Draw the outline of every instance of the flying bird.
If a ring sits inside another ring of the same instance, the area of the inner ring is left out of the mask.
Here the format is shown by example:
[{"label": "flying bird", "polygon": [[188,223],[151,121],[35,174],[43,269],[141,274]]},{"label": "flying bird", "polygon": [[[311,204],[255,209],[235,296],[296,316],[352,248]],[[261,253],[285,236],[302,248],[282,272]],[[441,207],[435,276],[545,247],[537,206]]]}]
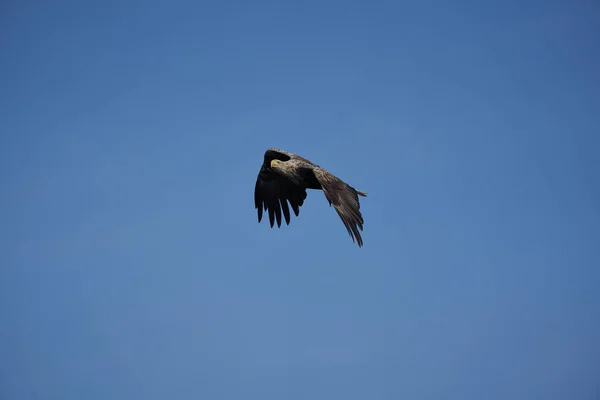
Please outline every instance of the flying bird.
[{"label": "flying bird", "polygon": [[270,224],[272,229],[276,218],[278,228],[281,227],[282,211],[286,224],[290,224],[290,213],[288,202],[294,213],[298,218],[300,208],[307,196],[307,189],[322,190],[331,207],[332,204],[345,226],[353,242],[357,243],[359,247],[363,247],[363,241],[360,233],[363,229],[364,220],[360,211],[359,195],[364,197],[368,195],[364,192],[358,191],[329,172],[308,160],[295,154],[280,149],[268,148],[264,155],[264,160],[258,175],[254,191],[255,204],[258,214],[258,223],[262,221],[263,211],[268,211]]}]

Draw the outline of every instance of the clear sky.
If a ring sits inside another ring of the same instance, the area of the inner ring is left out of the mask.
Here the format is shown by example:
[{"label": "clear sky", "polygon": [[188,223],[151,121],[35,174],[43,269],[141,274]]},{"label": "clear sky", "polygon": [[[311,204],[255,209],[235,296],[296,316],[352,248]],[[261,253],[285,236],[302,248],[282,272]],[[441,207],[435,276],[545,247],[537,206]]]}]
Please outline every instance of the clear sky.
[{"label": "clear sky", "polygon": [[[0,9],[0,217],[0,396],[3,400],[306,399],[593,400],[600,394],[600,160],[600,4],[596,1],[304,1],[169,2],[124,0],[93,3],[78,1],[2,2]],[[307,157],[370,196],[360,200],[365,221],[363,248],[357,248],[321,192],[310,192],[298,218],[278,230],[257,221],[252,192],[265,149],[275,146]]]}]

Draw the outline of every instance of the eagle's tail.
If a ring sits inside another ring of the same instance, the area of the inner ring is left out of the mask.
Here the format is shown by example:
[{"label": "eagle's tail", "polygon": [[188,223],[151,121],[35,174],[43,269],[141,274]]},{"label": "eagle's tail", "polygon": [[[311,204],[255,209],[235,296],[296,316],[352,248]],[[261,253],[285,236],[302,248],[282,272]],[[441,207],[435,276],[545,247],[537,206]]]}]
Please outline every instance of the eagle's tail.
[{"label": "eagle's tail", "polygon": [[367,197],[367,193],[365,192],[360,191],[356,190],[357,194],[364,197]]}]

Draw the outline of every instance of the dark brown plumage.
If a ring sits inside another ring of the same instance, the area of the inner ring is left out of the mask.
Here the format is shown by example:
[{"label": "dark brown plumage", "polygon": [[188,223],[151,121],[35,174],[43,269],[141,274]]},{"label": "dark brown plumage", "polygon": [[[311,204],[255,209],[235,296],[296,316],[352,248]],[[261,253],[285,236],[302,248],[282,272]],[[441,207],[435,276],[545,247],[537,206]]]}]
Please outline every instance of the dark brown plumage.
[{"label": "dark brown plumage", "polygon": [[358,191],[332,174],[306,159],[292,153],[282,150],[271,148],[264,153],[264,160],[257,178],[254,195],[255,199],[255,207],[258,213],[258,223],[262,221],[263,211],[267,211],[269,215],[270,226],[273,227],[276,219],[277,227],[281,227],[282,211],[286,224],[290,224],[290,212],[288,202],[295,215],[299,216],[299,210],[307,196],[306,189],[322,190],[331,207],[332,204],[345,226],[353,242],[357,241],[359,248],[364,244],[359,230],[362,231],[364,222],[360,209],[359,196],[368,196],[365,192]]}]

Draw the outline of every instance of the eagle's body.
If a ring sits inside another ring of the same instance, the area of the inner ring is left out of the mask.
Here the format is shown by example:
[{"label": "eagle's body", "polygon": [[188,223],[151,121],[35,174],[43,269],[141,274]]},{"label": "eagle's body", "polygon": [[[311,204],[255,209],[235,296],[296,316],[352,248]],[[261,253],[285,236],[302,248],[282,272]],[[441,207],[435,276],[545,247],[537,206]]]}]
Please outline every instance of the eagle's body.
[{"label": "eagle's body", "polygon": [[262,220],[263,210],[269,213],[270,226],[273,227],[276,218],[278,227],[281,227],[281,218],[282,210],[286,222],[289,226],[290,220],[289,202],[295,215],[299,216],[299,210],[307,196],[306,189],[321,190],[323,191],[330,205],[333,205],[352,238],[361,247],[363,243],[359,230],[363,230],[363,222],[358,195],[364,196],[368,194],[356,190],[326,170],[304,158],[289,152],[282,150],[271,148],[264,153],[264,160],[257,178],[255,189],[255,207],[258,213],[258,222]]}]

